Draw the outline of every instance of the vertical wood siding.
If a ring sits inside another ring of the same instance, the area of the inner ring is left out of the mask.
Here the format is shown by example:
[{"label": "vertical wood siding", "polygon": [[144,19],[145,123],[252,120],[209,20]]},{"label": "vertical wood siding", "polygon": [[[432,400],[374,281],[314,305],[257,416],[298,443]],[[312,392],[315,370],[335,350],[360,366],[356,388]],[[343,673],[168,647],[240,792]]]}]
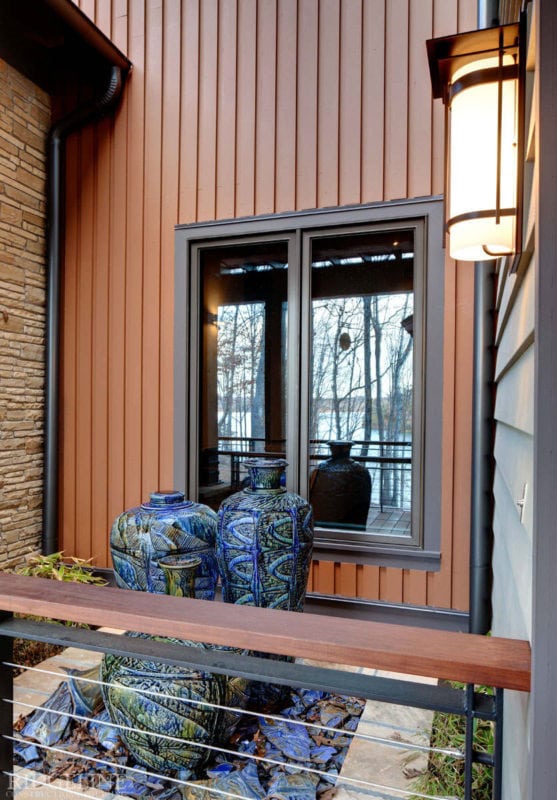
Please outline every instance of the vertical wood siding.
[{"label": "vertical wood siding", "polygon": [[[172,485],[173,258],[174,225],[181,223],[438,194],[443,192],[443,112],[440,103],[432,103],[425,39],[475,27],[476,0],[197,0],[79,0],[78,5],[132,59],[133,69],[117,117],[71,138],[67,146],[67,223],[63,319],[61,548],[107,565],[110,521],[124,508],[139,503],[152,490]],[[444,462],[442,496],[442,563],[440,573],[317,562],[310,577],[312,590],[380,600],[467,609],[468,585],[472,274],[471,265],[448,262],[445,317]]]}]

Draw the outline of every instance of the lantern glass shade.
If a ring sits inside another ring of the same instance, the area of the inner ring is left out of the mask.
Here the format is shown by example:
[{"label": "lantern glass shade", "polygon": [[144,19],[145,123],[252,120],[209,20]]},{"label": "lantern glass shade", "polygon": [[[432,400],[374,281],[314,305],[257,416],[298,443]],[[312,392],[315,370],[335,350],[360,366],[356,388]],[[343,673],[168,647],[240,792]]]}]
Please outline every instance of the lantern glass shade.
[{"label": "lantern glass shade", "polygon": [[428,40],[427,49],[434,98],[442,98],[446,109],[445,190],[446,232],[450,255],[458,260],[481,261],[520,253],[522,248],[522,190],[523,184],[525,47],[526,35],[526,15],[521,13],[520,22],[508,25],[496,26]]},{"label": "lantern glass shade", "polygon": [[[448,226],[451,257],[458,259],[476,261],[499,257],[515,252],[517,212],[517,139],[518,129],[517,100],[518,82],[516,78],[503,80],[500,93],[498,79],[492,79],[485,82],[471,82],[453,95],[448,110],[450,165],[448,191]],[[481,72],[485,75],[497,76],[499,61],[498,55],[470,63],[455,72],[452,82],[453,86],[473,72]],[[505,54],[502,65],[514,65],[514,58]]]}]

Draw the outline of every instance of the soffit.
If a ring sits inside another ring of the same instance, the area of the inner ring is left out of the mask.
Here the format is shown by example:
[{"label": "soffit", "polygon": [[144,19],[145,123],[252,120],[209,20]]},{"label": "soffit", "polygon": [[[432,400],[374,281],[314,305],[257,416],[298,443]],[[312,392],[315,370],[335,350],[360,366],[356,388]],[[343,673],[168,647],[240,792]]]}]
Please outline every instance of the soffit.
[{"label": "soffit", "polygon": [[69,81],[94,86],[106,81],[107,70],[116,65],[127,71],[131,65],[129,61],[80,10],[71,0],[2,0],[0,4],[0,57],[51,95],[60,95]]}]

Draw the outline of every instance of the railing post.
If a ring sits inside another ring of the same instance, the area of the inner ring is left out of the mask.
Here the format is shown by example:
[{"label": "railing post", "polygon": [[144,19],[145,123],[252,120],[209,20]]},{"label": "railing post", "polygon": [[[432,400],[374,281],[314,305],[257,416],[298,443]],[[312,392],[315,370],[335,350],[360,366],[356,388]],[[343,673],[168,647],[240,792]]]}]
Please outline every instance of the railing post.
[{"label": "railing post", "polygon": [[[12,775],[13,769],[13,743],[11,739],[13,728],[13,668],[5,663],[13,663],[13,638],[0,635],[0,696],[1,700],[0,705],[0,800],[12,800],[14,796]],[[0,612],[0,621],[3,622],[12,617],[12,613]]]},{"label": "railing post", "polygon": [[504,689],[495,689],[495,719],[494,723],[493,776],[493,789],[492,794],[493,800],[501,800],[502,794],[502,773],[503,751],[503,725],[504,703]]},{"label": "railing post", "polygon": [[466,713],[465,742],[465,765],[464,800],[472,800],[473,769],[474,755],[474,685],[469,683],[466,687],[466,702],[465,709]]}]

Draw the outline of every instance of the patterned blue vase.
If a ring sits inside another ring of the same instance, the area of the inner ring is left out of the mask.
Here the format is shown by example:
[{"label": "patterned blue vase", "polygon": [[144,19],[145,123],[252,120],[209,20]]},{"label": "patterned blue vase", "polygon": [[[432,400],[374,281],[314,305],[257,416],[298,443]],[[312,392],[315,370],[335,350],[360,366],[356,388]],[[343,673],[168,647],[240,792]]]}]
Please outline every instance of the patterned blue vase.
[{"label": "patterned blue vase", "polygon": [[313,516],[309,503],[298,495],[288,491],[280,484],[287,462],[282,460],[249,459],[245,463],[250,473],[250,486],[224,500],[219,510],[216,551],[225,602],[301,611],[305,595],[313,545]]},{"label": "patterned blue vase", "polygon": [[[202,669],[187,669],[160,663],[152,660],[113,655],[105,655],[101,664],[102,695],[112,723],[120,727],[119,734],[135,761],[161,774],[174,774],[176,770],[188,770],[187,774],[196,774],[215,753],[210,747],[226,744],[240,717],[232,709],[245,707],[248,700],[248,681],[240,677],[231,677],[207,672]],[[223,652],[244,652],[229,648],[170,638],[127,632],[127,636],[161,642],[170,642]]]},{"label": "patterned blue vase", "polygon": [[214,598],[218,573],[214,549],[217,527],[217,514],[207,506],[185,500],[183,493],[175,491],[161,491],[150,494],[150,502],[124,512],[116,518],[111,530],[110,545],[116,581],[121,588],[125,588],[164,594],[166,590],[165,576],[159,560],[168,556],[198,556],[201,560],[195,575],[195,598],[210,600]]},{"label": "patterned blue vase", "polygon": [[[241,677],[221,675],[194,668],[182,668],[150,660],[107,654],[103,658],[100,671],[103,698],[112,723],[119,727],[119,735],[136,761],[146,767],[163,774],[186,770],[193,775],[214,755],[213,746],[227,742],[240,717],[233,709],[246,707],[248,699],[248,681]],[[194,597],[194,577],[201,561],[198,556],[169,556],[160,560],[166,580],[166,593],[180,597]],[[140,633],[126,632],[126,636],[164,643],[169,642],[192,646],[200,649],[244,653],[237,649],[166,637],[158,637]]]}]

